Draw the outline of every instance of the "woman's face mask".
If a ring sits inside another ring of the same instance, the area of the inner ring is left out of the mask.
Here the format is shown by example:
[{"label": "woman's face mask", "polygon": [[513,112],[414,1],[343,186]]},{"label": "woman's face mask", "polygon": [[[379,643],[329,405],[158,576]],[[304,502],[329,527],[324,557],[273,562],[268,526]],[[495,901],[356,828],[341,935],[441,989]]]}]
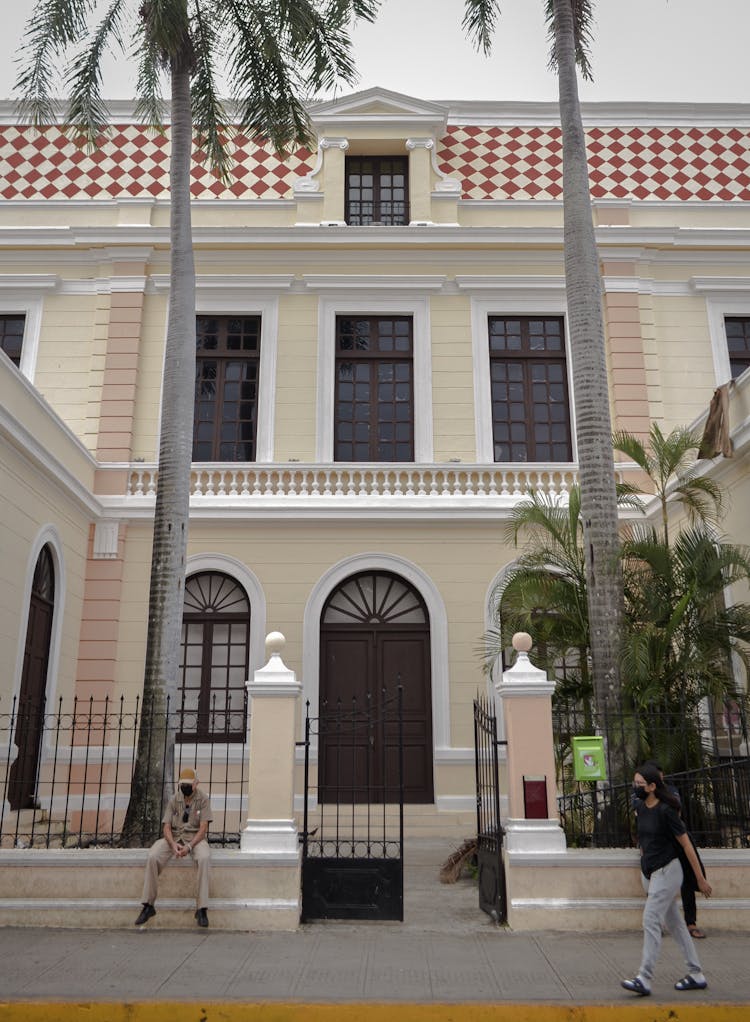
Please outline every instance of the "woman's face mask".
[{"label": "woman's face mask", "polygon": [[189,797],[193,791],[193,785],[190,783],[180,783],[180,789],[182,793],[185,797]]},{"label": "woman's face mask", "polygon": [[648,797],[648,792],[645,786],[639,785],[634,785],[633,792],[635,797],[639,799],[644,800]]}]

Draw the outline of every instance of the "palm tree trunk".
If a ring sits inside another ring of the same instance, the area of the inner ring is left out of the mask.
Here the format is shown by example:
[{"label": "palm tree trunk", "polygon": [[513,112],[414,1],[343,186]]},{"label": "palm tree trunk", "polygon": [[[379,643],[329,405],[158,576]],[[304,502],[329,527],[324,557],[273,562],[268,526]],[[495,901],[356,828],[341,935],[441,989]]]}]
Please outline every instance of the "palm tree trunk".
[{"label": "palm tree trunk", "polygon": [[619,662],[618,658],[622,609],[622,585],[619,558],[618,519],[602,309],[601,282],[590,199],[588,169],[577,82],[572,0],[554,0],[555,34],[563,147],[564,245],[570,349],[573,375],[582,516],[586,559],[593,686],[598,711],[617,708],[620,702]]},{"label": "palm tree trunk", "polygon": [[143,702],[136,763],[122,838],[124,844],[148,844],[160,834],[163,805],[173,789],[174,729],[187,547],[195,381],[195,276],[191,221],[190,184],[192,129],[189,70],[187,66],[172,69],[170,186],[171,192],[170,233],[171,255],[170,294],[163,380],[158,479],[154,525]]}]

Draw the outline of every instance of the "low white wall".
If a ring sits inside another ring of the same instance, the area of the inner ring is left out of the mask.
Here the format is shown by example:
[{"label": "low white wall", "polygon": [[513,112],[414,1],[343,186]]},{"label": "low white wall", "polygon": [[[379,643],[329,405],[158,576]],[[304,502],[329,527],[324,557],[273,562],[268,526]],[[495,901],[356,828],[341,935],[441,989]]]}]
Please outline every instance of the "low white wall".
[{"label": "low white wall", "polygon": [[[140,910],[146,849],[78,850],[0,850],[0,926],[44,926],[86,928],[131,928]],[[210,927],[228,930],[295,930],[300,923],[300,860],[266,858],[262,863],[237,850],[212,850],[212,868],[208,911]],[[170,862],[160,878],[157,914],[147,925],[151,929],[195,928],[195,870],[191,861]]]},{"label": "low white wall", "polygon": [[[570,849],[556,852],[505,852],[508,922],[514,930],[620,931],[640,928],[645,895],[641,884],[638,852],[634,849],[589,850]],[[710,849],[699,852],[714,890],[710,900],[697,895],[699,922],[706,927],[747,932],[750,920],[750,849]]]}]

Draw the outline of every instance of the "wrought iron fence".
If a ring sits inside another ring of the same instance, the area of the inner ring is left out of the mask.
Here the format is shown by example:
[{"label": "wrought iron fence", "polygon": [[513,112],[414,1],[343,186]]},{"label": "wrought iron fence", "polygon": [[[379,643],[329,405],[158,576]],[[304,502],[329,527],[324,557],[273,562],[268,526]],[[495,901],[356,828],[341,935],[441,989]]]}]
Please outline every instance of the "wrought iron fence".
[{"label": "wrought iron fence", "polygon": [[[305,726],[304,809],[302,837],[302,919],[378,919],[403,920],[404,753],[403,689],[399,684],[394,694],[381,693],[348,703],[322,704],[318,717],[311,717],[308,702]],[[317,778],[311,770],[310,751],[317,745]]]},{"label": "wrought iron fence", "polygon": [[[697,843],[704,847],[750,847],[750,748],[745,710],[732,699],[719,707],[706,704],[689,712],[658,707],[594,715],[586,706],[558,702],[553,710],[559,797],[558,807],[569,846],[624,847],[635,845],[634,817],[632,801],[632,777],[636,766],[648,760],[656,761],[680,793],[685,821]],[[572,745],[573,735],[604,735],[609,779],[605,782],[577,781],[574,776]]]},{"label": "wrought iron fence", "polygon": [[499,763],[498,752],[499,746],[506,743],[498,740],[497,721],[494,706],[487,695],[478,695],[474,702],[474,733],[477,822],[477,856],[480,908],[499,922],[507,922],[507,902],[504,867],[502,854],[503,836],[500,813]]},{"label": "wrought iron fence", "polygon": [[[196,737],[206,729],[206,711],[191,713],[184,708],[159,710],[139,699],[60,699],[53,705],[12,702],[4,713],[0,703],[0,847],[97,847],[118,845],[130,795],[139,731],[144,728],[154,735],[171,729],[181,740],[174,745],[174,777],[187,765],[195,770],[202,790],[210,795],[213,818],[209,831],[209,843],[227,847],[237,846],[247,811],[248,768],[247,741],[249,723],[247,695],[242,706],[227,712],[215,697],[207,714],[211,741]],[[237,719],[241,714],[246,724],[238,740]],[[163,791],[161,812],[173,792]],[[140,843],[150,843],[144,828]]]}]

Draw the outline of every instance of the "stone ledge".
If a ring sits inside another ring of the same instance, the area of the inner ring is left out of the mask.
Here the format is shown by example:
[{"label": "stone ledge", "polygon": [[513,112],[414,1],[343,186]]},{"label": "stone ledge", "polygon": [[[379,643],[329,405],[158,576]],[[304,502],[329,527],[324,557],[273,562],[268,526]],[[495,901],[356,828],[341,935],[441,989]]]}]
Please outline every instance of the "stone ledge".
[{"label": "stone ledge", "polygon": [[[40,850],[8,850],[0,852],[0,925],[84,928],[131,928],[138,913],[147,849],[118,849]],[[211,928],[230,930],[296,930],[300,923],[300,860],[256,859],[236,850],[212,850],[211,891],[208,908]],[[189,929],[195,927],[195,867],[190,860],[171,862],[160,877],[160,897],[156,904],[157,914],[147,925],[152,929]]]}]

